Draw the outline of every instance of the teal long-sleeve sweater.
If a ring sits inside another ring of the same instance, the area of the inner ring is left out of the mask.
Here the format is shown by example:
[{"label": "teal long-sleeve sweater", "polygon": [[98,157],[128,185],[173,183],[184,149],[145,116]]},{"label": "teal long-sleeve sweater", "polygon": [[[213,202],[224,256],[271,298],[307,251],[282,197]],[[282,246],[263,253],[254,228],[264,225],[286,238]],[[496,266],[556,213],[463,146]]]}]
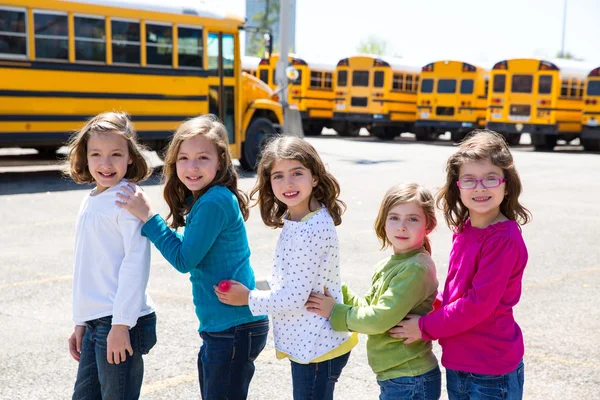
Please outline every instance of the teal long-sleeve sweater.
[{"label": "teal long-sleeve sweater", "polygon": [[181,273],[190,273],[196,314],[200,322],[199,331],[219,332],[238,325],[264,319],[266,316],[252,316],[248,306],[232,306],[221,303],[216,296],[213,289],[222,279],[231,279],[241,282],[251,290],[255,288],[255,276],[250,264],[250,253],[244,221],[235,195],[224,186],[214,186],[196,200],[190,212],[186,217],[185,231],[180,234],[168,227],[164,219],[157,214],[148,220],[142,228],[142,235],[147,237],[156,247],[170,264]]}]

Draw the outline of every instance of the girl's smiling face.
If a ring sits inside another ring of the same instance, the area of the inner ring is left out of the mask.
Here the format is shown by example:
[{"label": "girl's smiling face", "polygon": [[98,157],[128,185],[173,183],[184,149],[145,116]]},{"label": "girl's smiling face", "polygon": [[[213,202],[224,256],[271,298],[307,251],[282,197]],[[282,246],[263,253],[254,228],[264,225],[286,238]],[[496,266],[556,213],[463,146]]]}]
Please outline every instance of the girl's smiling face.
[{"label": "girl's smiling face", "polygon": [[213,181],[220,167],[220,159],[215,144],[209,139],[202,135],[198,135],[185,140],[181,143],[177,157],[176,165],[177,175],[180,181],[193,193],[200,191]]},{"label": "girl's smiling face", "polygon": [[[469,214],[473,226],[478,226],[482,220],[484,226],[486,221],[491,222],[497,217],[500,212],[500,206],[506,194],[506,183],[504,182],[494,188],[487,188],[483,186],[481,182],[477,182],[475,188],[471,189],[460,189],[460,197],[463,204],[469,210]],[[474,179],[478,180],[492,178],[503,179],[505,175],[501,167],[494,165],[489,158],[484,160],[465,161],[459,168],[459,180],[470,179]]]},{"label": "girl's smiling face", "polygon": [[427,221],[422,208],[416,202],[400,203],[391,208],[387,215],[385,226],[386,237],[392,245],[394,250],[394,254],[404,254],[419,249],[423,246],[425,237],[429,233],[427,229]]},{"label": "girl's smiling face", "polygon": [[87,145],[87,158],[88,168],[97,186],[96,193],[98,194],[117,184],[123,179],[127,172],[128,167],[132,162],[129,153],[127,141],[120,133],[116,132],[91,133]]}]

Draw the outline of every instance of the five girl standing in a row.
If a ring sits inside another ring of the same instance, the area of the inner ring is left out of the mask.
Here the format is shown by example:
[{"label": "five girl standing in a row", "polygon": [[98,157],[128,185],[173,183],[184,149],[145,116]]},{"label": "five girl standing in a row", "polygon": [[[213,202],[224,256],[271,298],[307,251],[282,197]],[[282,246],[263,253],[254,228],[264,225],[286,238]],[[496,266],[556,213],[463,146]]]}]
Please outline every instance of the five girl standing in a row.
[{"label": "five girl standing in a row", "polygon": [[[383,248],[391,247],[394,253],[375,265],[371,286],[363,298],[355,295],[341,280],[338,241],[335,226],[339,225],[346,205],[339,200],[340,187],[310,143],[289,136],[269,142],[259,163],[256,186],[253,190],[265,225],[281,229],[270,278],[260,282],[254,279],[244,221],[248,218],[248,197],[237,188],[237,174],[231,160],[225,127],[213,116],[202,116],[184,122],[175,134],[166,153],[164,197],[169,208],[169,224],[153,211],[144,191],[127,183],[141,181],[148,173],[129,121],[123,114],[107,113],[96,116],[71,140],[68,173],[78,182],[96,183],[96,188],[85,198],[78,217],[75,252],[74,319],[77,325],[69,342],[72,356],[80,362],[73,398],[139,398],[143,374],[142,356],[156,343],[154,305],[146,293],[149,271],[149,239],[176,270],[190,275],[202,343],[198,357],[198,376],[203,399],[245,399],[254,371],[254,361],[267,343],[268,315],[272,318],[277,358],[290,358],[294,399],[332,399],[335,385],[361,332],[368,335],[367,355],[381,389],[380,399],[439,399],[441,391],[441,375],[430,341],[439,338],[450,399],[522,399],[523,386],[523,338],[511,311],[520,298],[522,276],[528,254],[518,225],[529,221],[529,212],[517,201],[522,187],[509,150],[501,136],[482,130],[463,142],[447,163],[447,182],[436,199],[454,236],[445,288],[436,298],[438,283],[428,235],[436,226],[434,198],[425,188],[415,184],[395,186],[384,197],[374,226]],[[216,286],[223,279],[231,280],[231,288],[225,292]],[[185,226],[183,235],[175,229]]]}]

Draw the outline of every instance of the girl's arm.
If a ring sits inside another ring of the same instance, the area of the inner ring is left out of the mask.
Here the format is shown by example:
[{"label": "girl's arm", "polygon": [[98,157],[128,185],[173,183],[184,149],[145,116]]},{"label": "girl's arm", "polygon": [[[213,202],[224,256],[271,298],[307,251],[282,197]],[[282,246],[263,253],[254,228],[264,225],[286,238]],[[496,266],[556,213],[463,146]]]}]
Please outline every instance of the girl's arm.
[{"label": "girl's arm", "polygon": [[302,310],[313,288],[321,266],[324,246],[331,241],[331,233],[324,229],[315,229],[302,238],[303,246],[295,248],[292,254],[281,255],[290,266],[280,288],[276,290],[252,290],[249,295],[248,304],[253,315],[274,314],[294,310]]},{"label": "girl's arm", "polygon": [[407,267],[392,279],[386,291],[378,298],[377,303],[370,305],[365,304],[354,306],[343,304],[337,304],[333,309],[330,316],[332,327],[338,331],[352,331],[371,335],[384,333],[405,317],[414,307],[422,302],[428,297],[427,288],[427,274],[425,269],[416,264]]},{"label": "girl's arm", "polygon": [[216,201],[206,200],[201,203],[194,205],[193,218],[188,218],[185,228],[184,235],[180,235],[169,228],[162,217],[155,215],[147,221],[142,228],[142,234],[150,240],[170,264],[181,273],[187,273],[199,265],[214,243],[220,233],[226,225],[227,215],[225,211]]},{"label": "girl's arm", "polygon": [[342,285],[343,303],[347,305],[353,306],[366,305],[366,303],[363,298],[362,298],[358,296],[344,283]]},{"label": "girl's arm", "polygon": [[509,280],[521,256],[522,250],[510,237],[498,237],[486,242],[482,249],[482,255],[479,261],[477,271],[473,278],[471,287],[462,297],[434,312],[419,319],[419,326],[423,339],[432,340],[457,335],[470,329],[484,320],[495,310],[503,296]]}]

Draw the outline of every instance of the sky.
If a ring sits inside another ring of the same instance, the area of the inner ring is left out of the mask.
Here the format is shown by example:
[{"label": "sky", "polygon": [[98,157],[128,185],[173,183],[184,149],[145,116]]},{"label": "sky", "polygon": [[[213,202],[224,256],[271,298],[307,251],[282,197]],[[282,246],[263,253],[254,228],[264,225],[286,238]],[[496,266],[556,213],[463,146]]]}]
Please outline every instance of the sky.
[{"label": "sky", "polygon": [[[428,62],[441,59],[453,59],[492,64],[505,58],[526,57],[553,58],[561,48],[564,8],[565,0],[314,0],[297,0],[296,39],[296,53],[307,58],[321,57],[337,60],[357,53],[356,49],[360,42],[373,36],[385,41],[391,55],[398,55],[406,59]],[[600,0],[567,0],[565,50],[596,66],[600,65]],[[245,0],[204,0],[218,3],[220,7],[245,18]],[[178,0],[192,4],[194,0]]]}]

